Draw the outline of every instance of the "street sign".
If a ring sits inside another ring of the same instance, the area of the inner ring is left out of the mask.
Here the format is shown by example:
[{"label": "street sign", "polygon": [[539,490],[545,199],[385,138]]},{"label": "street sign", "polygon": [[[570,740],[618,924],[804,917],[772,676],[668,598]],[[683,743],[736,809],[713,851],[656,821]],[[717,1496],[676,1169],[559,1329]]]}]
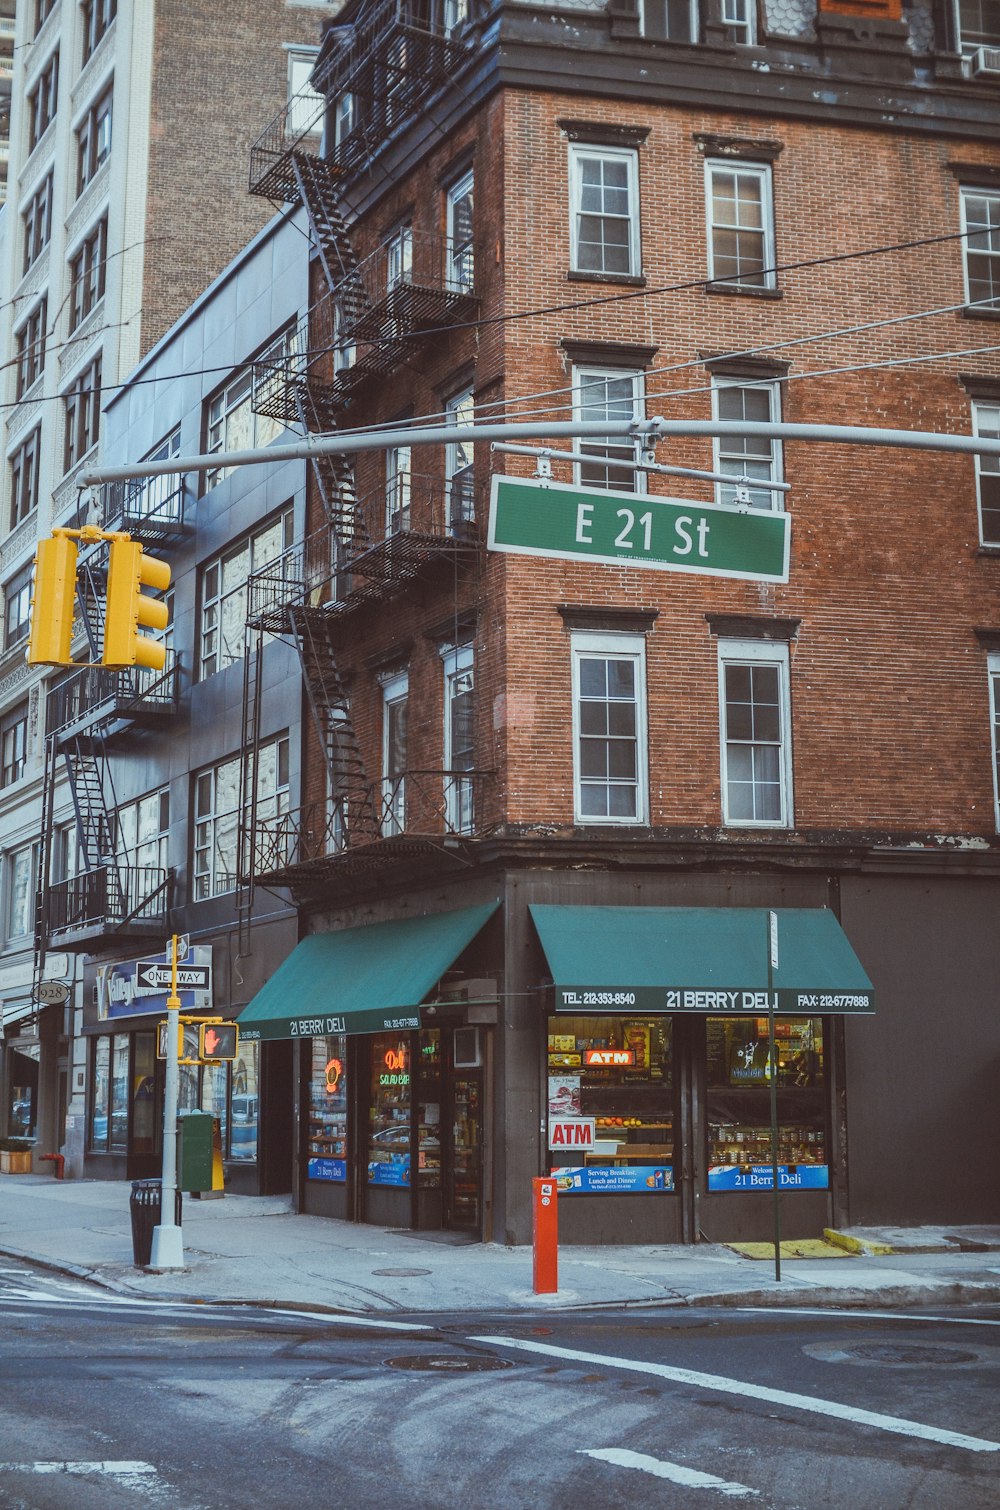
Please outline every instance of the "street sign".
[{"label": "street sign", "polygon": [[32,997],[35,1002],[45,1005],[63,1005],[70,997],[70,987],[64,982],[53,980],[44,980],[36,983],[32,991]]},{"label": "street sign", "polygon": [[788,582],[790,514],[620,492],[609,492],[555,483],[493,476],[487,547],[498,551],[717,576],[748,578],[760,581]]},{"label": "street sign", "polygon": [[[159,993],[165,988],[169,989],[172,979],[171,966],[155,961],[137,961],[135,967],[136,993],[141,994],[146,991]],[[211,982],[211,967],[206,965],[177,966],[177,989],[209,990]]]}]

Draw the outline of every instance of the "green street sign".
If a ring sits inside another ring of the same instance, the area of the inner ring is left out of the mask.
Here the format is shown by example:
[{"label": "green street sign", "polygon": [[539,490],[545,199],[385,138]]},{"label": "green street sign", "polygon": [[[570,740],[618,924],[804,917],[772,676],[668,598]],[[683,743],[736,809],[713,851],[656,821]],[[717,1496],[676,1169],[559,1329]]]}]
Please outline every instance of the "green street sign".
[{"label": "green street sign", "polygon": [[622,492],[607,492],[556,483],[493,476],[488,537],[489,550],[666,570],[779,582],[788,581],[791,515]]}]

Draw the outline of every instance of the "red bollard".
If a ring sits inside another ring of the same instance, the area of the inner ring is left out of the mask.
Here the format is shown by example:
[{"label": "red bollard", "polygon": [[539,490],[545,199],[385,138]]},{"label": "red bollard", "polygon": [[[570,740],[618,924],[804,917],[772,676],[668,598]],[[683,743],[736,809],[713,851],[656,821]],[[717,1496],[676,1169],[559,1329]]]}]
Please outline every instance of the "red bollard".
[{"label": "red bollard", "polygon": [[558,1238],[557,1187],[554,1177],[541,1177],[532,1179],[533,1201],[533,1289],[535,1294],[555,1294],[558,1289]]}]

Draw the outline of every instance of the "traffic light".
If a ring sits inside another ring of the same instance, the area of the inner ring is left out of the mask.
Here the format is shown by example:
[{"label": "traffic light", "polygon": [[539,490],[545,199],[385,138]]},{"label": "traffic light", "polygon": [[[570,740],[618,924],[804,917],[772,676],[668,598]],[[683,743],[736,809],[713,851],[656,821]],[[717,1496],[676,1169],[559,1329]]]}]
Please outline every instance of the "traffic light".
[{"label": "traffic light", "polygon": [[237,1057],[239,1033],[236,1023],[201,1023],[200,1030],[199,1057],[204,1061],[232,1061]]},{"label": "traffic light", "polygon": [[[178,1063],[182,1065],[195,1065],[201,1062],[200,1051],[200,1033],[201,1023],[196,1019],[181,1016],[178,1020]],[[160,1059],[166,1059],[168,1055],[169,1038],[168,1033],[168,1020],[162,1020],[158,1023],[156,1055]]]},{"label": "traffic light", "polygon": [[171,572],[168,564],[145,554],[142,545],[126,538],[111,538],[102,664],[117,669],[126,669],[137,664],[155,670],[163,670],[167,652],[163,644],[139,632],[142,627],[166,629],[170,612],[166,604],[145,595],[143,588],[148,587],[158,592],[164,592],[170,586]]},{"label": "traffic light", "polygon": [[27,660],[29,664],[72,665],[71,645],[75,600],[78,547],[75,539],[63,533],[57,533],[38,542],[35,559],[34,591],[31,599],[30,626]]}]

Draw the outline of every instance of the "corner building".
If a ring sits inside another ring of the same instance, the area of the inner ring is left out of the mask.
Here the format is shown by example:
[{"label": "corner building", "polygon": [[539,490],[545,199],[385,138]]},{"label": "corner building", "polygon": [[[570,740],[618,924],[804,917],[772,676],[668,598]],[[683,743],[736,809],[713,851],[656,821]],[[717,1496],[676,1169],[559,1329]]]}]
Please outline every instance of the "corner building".
[{"label": "corner building", "polygon": [[[293,1045],[298,1127],[293,1176],[301,1209],[389,1225],[450,1228],[509,1243],[529,1241],[531,1177],[556,1171],[562,1241],[639,1242],[766,1237],[772,1232],[769,1001],[773,998],[782,1232],[799,1237],[833,1224],[987,1221],[996,1210],[997,1179],[979,1153],[996,1145],[998,823],[1000,465],[988,456],[761,438],[754,421],[1000,435],[1000,140],[997,46],[981,7],[826,3],[502,5],[384,3],[346,6],[326,33],[312,84],[326,99],[324,146],[285,111],[252,150],[251,189],[306,209],[313,235],[311,307],[294,348],[255,368],[260,407],[312,431],[387,429],[380,448],[311,463],[307,531],[280,565],[257,573],[250,592],[252,627],[296,644],[309,711],[298,807],[251,819],[252,887],[286,887],[300,908],[302,940],[241,1013],[241,1031],[267,1055]],[[731,420],[732,431],[638,447],[622,437],[554,440],[551,467],[479,444],[409,445],[405,428],[428,419]],[[754,536],[790,515],[788,572],[747,557],[713,561],[704,534],[732,517],[740,509]],[[529,484],[519,519],[523,552],[486,547],[492,485],[499,474]],[[670,498],[687,500],[670,569],[650,569],[649,550]],[[600,510],[582,515],[568,488],[596,489]],[[614,527],[602,548],[591,531],[611,507]],[[660,465],[716,474],[675,477]]]}]

